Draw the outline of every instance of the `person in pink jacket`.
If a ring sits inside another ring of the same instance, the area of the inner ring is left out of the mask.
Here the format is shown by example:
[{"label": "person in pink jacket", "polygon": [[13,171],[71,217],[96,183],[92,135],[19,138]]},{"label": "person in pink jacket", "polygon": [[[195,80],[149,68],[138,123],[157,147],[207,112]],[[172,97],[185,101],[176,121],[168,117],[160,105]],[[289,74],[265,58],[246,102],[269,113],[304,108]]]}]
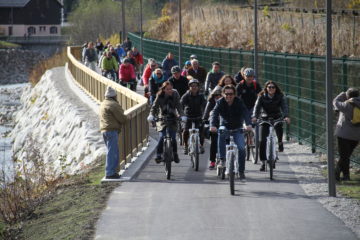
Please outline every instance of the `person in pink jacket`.
[{"label": "person in pink jacket", "polygon": [[154,59],[150,58],[148,59],[148,63],[145,68],[143,73],[142,80],[144,87],[144,96],[148,98],[149,98],[150,94],[148,94],[149,92],[149,80],[153,71],[158,67],[158,65]]},{"label": "person in pink jacket", "polygon": [[120,83],[122,86],[129,87],[131,90],[136,91],[136,77],[134,67],[130,62],[131,61],[127,58],[125,58],[123,62],[120,66],[119,71],[119,75]]}]

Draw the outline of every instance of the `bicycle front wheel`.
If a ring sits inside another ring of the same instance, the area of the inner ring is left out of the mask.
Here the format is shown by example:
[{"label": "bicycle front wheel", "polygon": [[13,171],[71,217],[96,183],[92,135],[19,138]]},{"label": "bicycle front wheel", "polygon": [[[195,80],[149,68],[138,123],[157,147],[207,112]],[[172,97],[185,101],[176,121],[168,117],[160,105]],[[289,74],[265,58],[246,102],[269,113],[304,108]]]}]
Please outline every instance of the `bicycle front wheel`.
[{"label": "bicycle front wheel", "polygon": [[165,150],[164,157],[165,173],[168,180],[170,179],[171,175],[171,163],[173,159],[172,144],[170,140],[168,140],[167,139],[166,144]]},{"label": "bicycle front wheel", "polygon": [[230,161],[229,164],[229,177],[230,191],[231,195],[234,195],[234,190],[235,192],[234,185],[235,179],[234,166],[234,162],[235,158],[234,154],[231,154],[231,156],[229,160]]},{"label": "bicycle front wheel", "polygon": [[195,167],[195,171],[198,171],[199,169],[199,138],[196,138],[195,147],[194,158],[195,156],[194,163]]},{"label": "bicycle front wheel", "polygon": [[269,151],[269,156],[268,163],[269,165],[270,179],[273,180],[273,161],[274,163],[273,154],[273,145],[272,141],[271,141],[268,147],[270,148]]}]

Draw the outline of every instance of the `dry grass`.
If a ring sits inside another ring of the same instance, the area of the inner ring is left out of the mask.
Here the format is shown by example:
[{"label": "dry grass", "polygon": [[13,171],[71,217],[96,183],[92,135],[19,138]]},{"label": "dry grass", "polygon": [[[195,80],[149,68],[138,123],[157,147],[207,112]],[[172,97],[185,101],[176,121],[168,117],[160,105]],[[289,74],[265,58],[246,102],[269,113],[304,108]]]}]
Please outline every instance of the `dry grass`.
[{"label": "dry grass", "polygon": [[[228,5],[216,6],[202,6],[191,9],[184,10],[183,15],[183,37],[185,43],[192,44],[219,47],[250,50],[254,47],[253,36],[253,10]],[[289,12],[273,12],[266,10],[259,11],[259,20],[258,24],[259,38],[259,46],[260,50],[284,52],[323,55],[325,54],[326,19],[324,14],[299,13]],[[360,32],[359,23],[360,17],[348,16],[333,16],[333,49],[334,55],[339,56],[345,55],[355,57],[360,57],[360,48],[359,44]],[[171,41],[177,41],[178,37],[178,21],[176,12],[173,12],[168,14],[171,16],[172,21],[166,21],[168,26],[164,27],[165,22],[160,20],[164,18],[164,14],[153,27],[149,29],[148,37]]]},{"label": "dry grass", "polygon": [[67,60],[66,49],[65,47],[61,52],[54,55],[47,59],[43,60],[31,69],[30,70],[29,78],[29,82],[34,86],[40,81],[41,77],[45,72],[47,70],[56,67],[60,66],[64,66]]}]

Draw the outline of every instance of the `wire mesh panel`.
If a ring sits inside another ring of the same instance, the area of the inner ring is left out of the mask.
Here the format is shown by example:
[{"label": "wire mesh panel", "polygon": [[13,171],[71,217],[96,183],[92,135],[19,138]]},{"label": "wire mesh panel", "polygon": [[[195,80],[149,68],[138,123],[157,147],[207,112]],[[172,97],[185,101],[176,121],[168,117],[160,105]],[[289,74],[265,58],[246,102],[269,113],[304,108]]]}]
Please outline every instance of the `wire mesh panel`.
[{"label": "wire mesh panel", "polygon": [[[257,80],[263,87],[265,82],[270,80],[275,81],[287,96],[292,123],[287,130],[290,135],[297,138],[301,144],[303,142],[310,144],[314,153],[316,149],[324,150],[326,147],[326,81],[326,72],[325,57],[312,55],[289,54],[285,53],[269,52],[259,52],[258,57],[259,66],[258,67]],[[236,73],[244,66],[249,67],[253,67],[254,61],[254,56],[252,51],[239,50],[209,47],[199,46],[184,44],[182,47],[182,61],[179,65],[183,66],[184,62],[189,59],[190,55],[195,54],[199,61],[200,65],[210,71],[212,62],[217,61],[221,64],[222,71],[232,75]],[[333,97],[351,87],[360,87],[360,59],[350,59],[344,56],[343,58],[337,58],[333,60]],[[167,52],[172,51],[178,60],[178,44],[173,42],[168,42],[149,39],[144,39],[143,44],[145,58],[154,58],[161,61],[166,56]],[[139,36],[132,34],[128,34],[136,47],[140,46],[139,40]],[[360,150],[357,149],[352,160],[360,164]]]}]

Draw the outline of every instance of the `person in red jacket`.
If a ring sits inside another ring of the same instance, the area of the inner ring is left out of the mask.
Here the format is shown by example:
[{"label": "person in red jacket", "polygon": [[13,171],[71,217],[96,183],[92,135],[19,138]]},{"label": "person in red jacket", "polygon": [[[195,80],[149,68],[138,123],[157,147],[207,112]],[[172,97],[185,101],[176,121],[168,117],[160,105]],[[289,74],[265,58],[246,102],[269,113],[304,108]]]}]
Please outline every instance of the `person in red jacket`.
[{"label": "person in red jacket", "polygon": [[123,62],[123,64],[121,64],[119,70],[119,74],[120,84],[126,87],[128,87],[130,84],[130,89],[134,91],[136,91],[136,80],[135,71],[133,66],[128,58],[125,58]]},{"label": "person in red jacket", "polygon": [[133,47],[132,50],[132,54],[136,64],[135,65],[135,73],[136,71],[139,75],[142,66],[144,62],[143,61],[143,57],[137,49],[138,48]]},{"label": "person in red jacket", "polygon": [[145,68],[142,77],[142,82],[144,86],[144,96],[148,98],[150,97],[149,90],[149,80],[153,71],[158,67],[158,65],[154,59],[150,58],[148,59],[148,63]]}]

